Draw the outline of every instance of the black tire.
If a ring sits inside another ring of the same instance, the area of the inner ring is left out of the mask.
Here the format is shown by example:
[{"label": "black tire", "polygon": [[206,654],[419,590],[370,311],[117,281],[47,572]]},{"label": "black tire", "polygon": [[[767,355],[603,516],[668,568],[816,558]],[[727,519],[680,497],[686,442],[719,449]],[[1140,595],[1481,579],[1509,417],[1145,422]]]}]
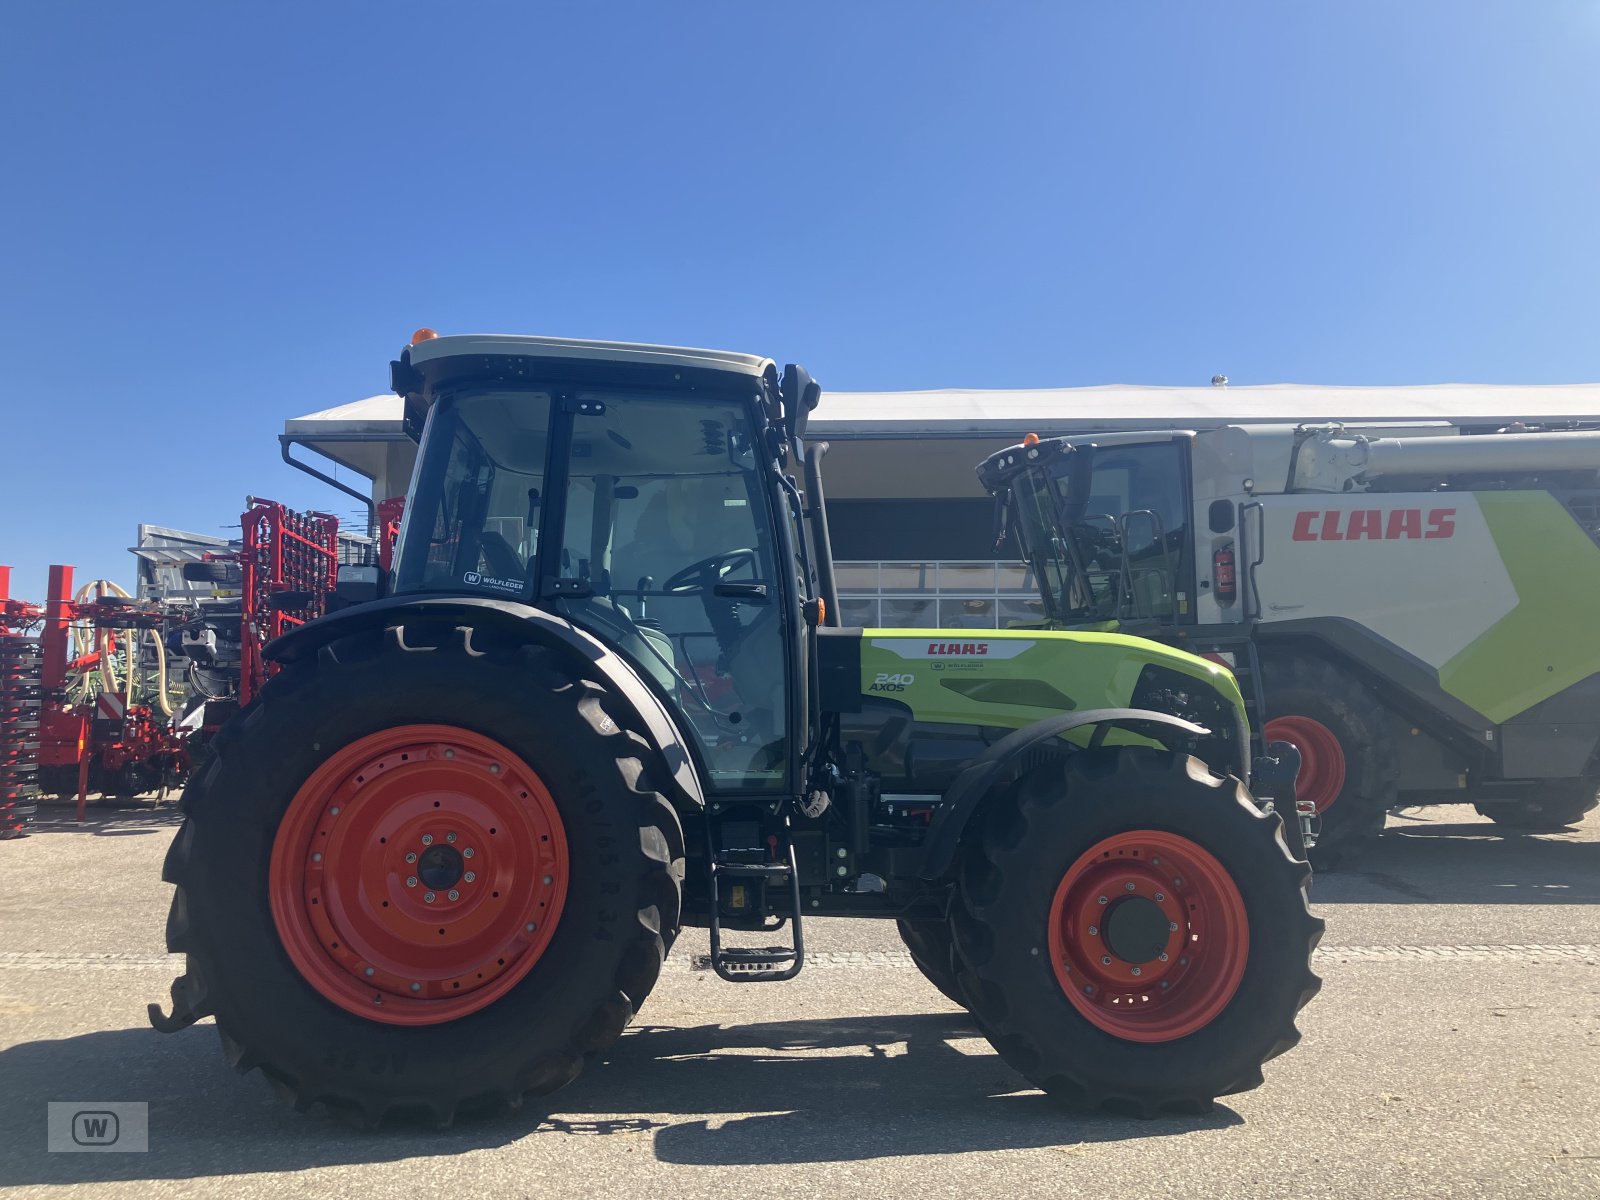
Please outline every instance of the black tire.
[{"label": "black tire", "polygon": [[1554,832],[1577,824],[1600,803],[1600,784],[1590,777],[1546,782],[1528,795],[1511,799],[1477,802],[1475,807],[1479,814],[1506,828],[1526,832]]},{"label": "black tire", "polygon": [[949,1000],[963,1008],[967,1005],[959,990],[953,958],[952,937],[948,921],[941,918],[897,919],[897,928],[915,966],[934,987]]},{"label": "black tire", "polygon": [[1322,809],[1316,846],[1309,853],[1310,862],[1317,870],[1328,870],[1357,854],[1382,834],[1388,810],[1397,803],[1398,752],[1378,696],[1322,659],[1291,654],[1263,657],[1263,688],[1267,722],[1286,717],[1311,718],[1335,736],[1343,757],[1344,781],[1333,802]]},{"label": "black tire", "polygon": [[[576,1077],[586,1059],[613,1044],[654,985],[680,920],[684,846],[679,817],[653,781],[656,755],[644,740],[620,724],[622,713],[602,683],[577,675],[566,659],[542,647],[499,642],[484,632],[408,626],[352,636],[284,668],[253,703],[220,731],[182,798],[185,821],[167,859],[164,878],[176,885],[167,934],[169,950],[188,954],[188,974],[173,987],[180,1018],[214,1012],[227,1057],[241,1073],[258,1067],[304,1110],[319,1101],[353,1122],[373,1127],[392,1113],[413,1115],[441,1126],[463,1113],[518,1107],[523,1094],[549,1092]],[[364,1019],[324,997],[295,966],[282,941],[269,904],[269,864],[278,827],[302,783],[325,761],[361,737],[408,724],[442,724],[495,740],[522,759],[546,784],[565,830],[570,871],[563,910],[548,944],[527,974],[496,1001],[447,1023],[404,1026]]]},{"label": "black tire", "polygon": [[[1073,1108],[1104,1108],[1141,1115],[1206,1111],[1215,1097],[1254,1088],[1262,1082],[1261,1065],[1300,1040],[1294,1017],[1321,987],[1309,963],[1324,926],[1306,907],[1309,867],[1292,859],[1279,836],[1280,819],[1257,808],[1237,781],[1216,776],[1196,758],[1145,748],[1103,748],[1035,769],[988,804],[962,862],[952,912],[961,993],[999,1055],[1034,1084]],[[1053,965],[1049,942],[1056,888],[1080,857],[1107,838],[1137,830],[1160,830],[1201,848],[1226,871],[1242,902],[1249,942],[1239,982],[1222,1007],[1192,1031],[1168,1041],[1136,1041],[1118,1035],[1085,1015],[1068,995]]]}]

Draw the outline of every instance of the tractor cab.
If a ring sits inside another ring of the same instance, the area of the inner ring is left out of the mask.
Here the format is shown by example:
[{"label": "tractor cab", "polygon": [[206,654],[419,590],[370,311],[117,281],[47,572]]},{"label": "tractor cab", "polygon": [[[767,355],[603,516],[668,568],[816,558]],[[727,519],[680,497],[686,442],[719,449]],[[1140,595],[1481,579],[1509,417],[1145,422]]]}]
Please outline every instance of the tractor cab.
[{"label": "tractor cab", "polygon": [[396,388],[408,397],[408,422],[423,440],[394,568],[393,592],[471,594],[529,604],[565,618],[618,652],[687,726],[711,791],[782,794],[798,778],[809,739],[804,612],[816,591],[798,515],[798,495],[781,473],[806,411],[799,368],[781,380],[772,361],[750,356],[525,337],[444,337],[419,340],[395,366]]}]

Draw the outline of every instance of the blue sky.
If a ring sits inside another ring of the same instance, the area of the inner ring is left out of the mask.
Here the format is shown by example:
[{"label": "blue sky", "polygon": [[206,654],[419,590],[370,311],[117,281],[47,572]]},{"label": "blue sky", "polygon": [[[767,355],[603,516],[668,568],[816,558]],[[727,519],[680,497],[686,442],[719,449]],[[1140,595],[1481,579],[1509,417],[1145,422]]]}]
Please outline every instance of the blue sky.
[{"label": "blue sky", "polygon": [[1028,3],[196,4],[101,2],[0,8],[0,347],[9,391],[0,440],[0,561],[16,565],[15,593],[40,596],[50,560],[130,582],[137,521],[224,533],[248,492],[347,512],[347,501],[279,463],[276,439],[284,418],[383,391],[390,359],[412,330],[530,332],[709,345],[802,360],[833,389],[1204,382],[1219,370],[1238,383],[1582,382],[1600,380],[1600,3]]}]

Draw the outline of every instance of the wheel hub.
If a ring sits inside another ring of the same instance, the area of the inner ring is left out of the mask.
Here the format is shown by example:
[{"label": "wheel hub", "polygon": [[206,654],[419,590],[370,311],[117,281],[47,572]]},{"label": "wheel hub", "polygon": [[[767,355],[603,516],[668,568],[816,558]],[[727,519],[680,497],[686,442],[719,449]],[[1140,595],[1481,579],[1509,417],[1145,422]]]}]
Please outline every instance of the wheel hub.
[{"label": "wheel hub", "polygon": [[1111,955],[1128,963],[1140,965],[1154,961],[1173,941],[1168,913],[1157,903],[1142,896],[1132,895],[1110,906],[1104,922],[1104,942]]},{"label": "wheel hub", "polygon": [[1198,1031],[1218,1016],[1236,992],[1248,959],[1249,933],[1242,897],[1227,870],[1212,854],[1190,839],[1164,831],[1130,830],[1108,837],[1086,851],[1066,871],[1052,901],[1049,917],[1050,964],[1069,1002],[1095,1026],[1124,1040],[1149,1043],[1170,1041]]},{"label": "wheel hub", "polygon": [[449,845],[432,845],[423,850],[419,856],[416,872],[422,885],[433,889],[450,888],[459,881],[464,873],[464,861],[460,853]]},{"label": "wheel hub", "polygon": [[545,952],[559,920],[568,880],[566,842],[560,816],[544,783],[526,764],[494,740],[452,726],[405,726],[360,738],[329,758],[298,790],[274,840],[270,882],[273,915],[282,941],[303,978],[325,998],[357,1014],[389,1024],[431,1024],[460,1018],[495,1001],[524,977]]}]

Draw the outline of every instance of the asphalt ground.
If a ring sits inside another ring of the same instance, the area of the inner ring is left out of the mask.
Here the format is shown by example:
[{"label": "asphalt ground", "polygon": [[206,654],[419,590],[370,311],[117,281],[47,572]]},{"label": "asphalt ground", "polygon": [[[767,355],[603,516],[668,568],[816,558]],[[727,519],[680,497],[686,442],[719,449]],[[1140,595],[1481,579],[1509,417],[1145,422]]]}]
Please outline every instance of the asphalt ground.
[{"label": "asphalt ground", "polygon": [[[814,962],[790,985],[726,985],[693,963],[704,936],[687,932],[635,1026],[573,1085],[517,1114],[436,1131],[409,1126],[355,1133],[320,1111],[296,1115],[258,1075],[235,1076],[204,1024],[169,1037],[150,1030],[143,1014],[179,970],[161,940],[170,889],[159,880],[161,858],[177,827],[174,812],[151,808],[93,812],[85,828],[72,825],[69,809],[48,809],[34,837],[0,846],[0,1191],[13,1195],[430,1197],[841,1196],[1352,1197],[1600,1196],[1600,815],[1565,835],[1504,837],[1463,807],[1394,816],[1382,844],[1349,872],[1319,876],[1312,897],[1329,930],[1315,961],[1326,987],[1302,1015],[1303,1044],[1268,1066],[1265,1087],[1221,1102],[1209,1116],[1146,1121],[1065,1113],[1004,1066],[964,1018],[914,971],[888,923],[815,920],[807,926]],[[46,1153],[46,1101],[148,1101],[148,1154]]]}]

